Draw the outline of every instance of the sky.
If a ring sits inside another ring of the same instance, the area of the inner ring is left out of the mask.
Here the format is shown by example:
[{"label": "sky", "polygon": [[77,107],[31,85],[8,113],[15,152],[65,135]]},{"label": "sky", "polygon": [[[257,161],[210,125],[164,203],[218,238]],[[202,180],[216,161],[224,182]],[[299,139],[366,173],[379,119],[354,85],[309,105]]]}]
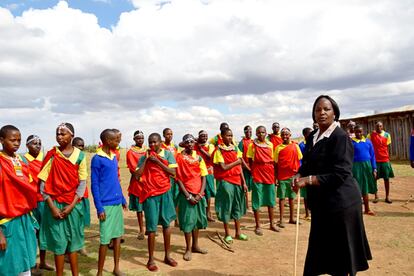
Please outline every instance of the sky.
[{"label": "sky", "polygon": [[98,143],[100,131],[106,128],[119,128],[123,134],[122,146],[131,145],[134,130],[142,130],[147,136],[166,127],[173,129],[176,143],[187,133],[197,134],[200,129],[208,130],[210,136],[217,134],[220,122],[228,122],[238,140],[242,137],[244,125],[265,125],[270,132],[272,122],[279,122],[282,127],[289,127],[295,137],[300,136],[301,129],[312,125],[311,110],[315,98],[322,94],[330,95],[339,103],[342,119],[371,114],[414,104],[414,2],[410,0],[321,1],[243,0],[73,0],[63,1],[41,0],[1,0],[0,8],[0,125],[13,124],[21,130],[24,139],[31,134],[39,135],[47,149],[55,143],[55,128],[62,122],[71,122],[75,127],[75,135],[83,137],[87,144]]}]

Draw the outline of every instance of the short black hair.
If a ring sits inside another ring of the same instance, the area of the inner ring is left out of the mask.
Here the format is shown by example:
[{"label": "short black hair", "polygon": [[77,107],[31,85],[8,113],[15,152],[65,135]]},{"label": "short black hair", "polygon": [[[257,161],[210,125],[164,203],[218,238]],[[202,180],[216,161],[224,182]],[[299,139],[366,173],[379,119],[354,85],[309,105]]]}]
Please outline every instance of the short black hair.
[{"label": "short black hair", "polygon": [[220,125],[220,130],[222,130],[224,128],[229,128],[229,124],[226,122],[222,122]]},{"label": "short black hair", "polygon": [[364,129],[364,128],[361,124],[357,124],[354,128],[355,129]]},{"label": "short black hair", "polygon": [[20,130],[16,127],[12,125],[7,125],[3,126],[0,130],[0,137],[2,138],[6,138],[8,132],[13,131],[19,131],[20,133]]},{"label": "short black hair", "polygon": [[148,142],[152,137],[156,137],[160,142],[161,140],[161,135],[158,133],[151,133],[148,137]]},{"label": "short black hair", "polygon": [[163,131],[163,135],[165,135],[168,130],[169,130],[173,131],[169,128],[164,128]]},{"label": "short black hair", "polygon": [[313,130],[311,128],[307,127],[302,130],[302,135],[305,136],[307,136],[305,135],[309,133]]},{"label": "short black hair", "polygon": [[222,129],[221,130],[221,135],[223,135],[230,131],[233,131],[229,128],[224,128]]},{"label": "short black hair", "polygon": [[73,138],[72,142],[72,146],[74,146],[78,144],[79,142],[83,142],[84,144],[84,140],[80,137],[76,137],[74,138]]},{"label": "short black hair", "polygon": [[143,136],[143,132],[140,130],[136,130],[133,135],[133,137],[137,136],[138,134],[142,134]]},{"label": "short black hair", "polygon": [[327,95],[319,95],[321,96],[317,97],[313,105],[312,112],[312,118],[314,122],[316,122],[315,115],[315,113],[316,105],[319,100],[323,98],[328,100],[331,104],[332,105],[335,116],[334,121],[339,121],[340,115],[340,110],[338,105],[334,99]]},{"label": "short black hair", "polygon": [[243,130],[245,131],[250,127],[251,129],[251,126],[250,125],[246,125]]},{"label": "short black hair", "polygon": [[260,128],[264,128],[266,130],[265,126],[261,125],[259,125],[256,129],[256,133]]},{"label": "short black hair", "polygon": [[115,128],[111,129],[114,133],[118,133],[122,132],[118,129]]},{"label": "short black hair", "polygon": [[101,139],[102,143],[105,143],[107,138],[108,138],[110,134],[115,134],[117,133],[113,130],[115,129],[106,129],[102,131],[100,135],[100,141]]}]

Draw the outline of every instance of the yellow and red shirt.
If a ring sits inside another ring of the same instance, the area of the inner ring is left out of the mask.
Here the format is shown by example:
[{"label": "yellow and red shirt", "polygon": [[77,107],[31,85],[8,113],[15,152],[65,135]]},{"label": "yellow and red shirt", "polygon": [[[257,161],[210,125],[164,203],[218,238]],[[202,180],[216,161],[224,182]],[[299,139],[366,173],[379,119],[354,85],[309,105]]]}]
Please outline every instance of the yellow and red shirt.
[{"label": "yellow and red shirt", "polygon": [[[199,155],[202,157],[206,165],[208,172],[209,176],[211,174],[213,174],[213,154],[215,149],[214,145],[210,144],[201,145],[197,143],[197,144],[194,145],[194,149],[197,153]],[[210,155],[210,157],[206,156],[203,152],[202,153],[200,149],[201,147],[204,151],[209,153]]]},{"label": "yellow and red shirt", "polygon": [[374,149],[375,157],[377,162],[389,162],[390,160],[389,158],[388,145],[390,145],[392,141],[391,140],[391,136],[388,132],[382,131],[380,134],[375,131],[370,134],[368,134],[367,138],[370,139],[373,145]]},{"label": "yellow and red shirt", "polygon": [[43,197],[40,192],[40,187],[39,182],[38,175],[41,169],[44,157],[44,156],[43,152],[39,152],[39,153],[36,158],[32,156],[28,151],[24,156],[28,163],[30,173],[33,179],[33,184],[36,185],[37,189],[37,202],[44,201]]},{"label": "yellow and red shirt", "polygon": [[229,170],[223,170],[219,164],[221,163],[228,164],[235,162],[237,159],[242,158],[242,154],[238,147],[234,146],[235,145],[226,146],[222,144],[217,147],[214,153],[213,159],[214,167],[214,177],[218,180],[223,180],[236,185],[242,185],[241,177],[242,169],[241,165],[238,165]]},{"label": "yellow and red shirt", "polygon": [[283,143],[283,141],[280,134],[278,134],[276,135],[272,133],[268,135],[267,138],[273,145],[273,146],[275,150],[277,146]]},{"label": "yellow and red shirt", "polygon": [[265,140],[263,143],[255,139],[254,142],[249,145],[247,153],[247,157],[252,160],[252,165],[251,169],[252,173],[253,181],[257,183],[266,184],[275,184],[274,158],[273,149],[273,144],[270,142]]},{"label": "yellow and red shirt", "polygon": [[[139,161],[141,157],[145,155],[148,150],[147,146],[143,145],[142,147],[135,146],[131,146],[131,147],[127,152],[126,156],[126,160],[127,166],[132,175],[135,171],[137,167]],[[128,193],[138,197],[140,197],[140,196],[142,189],[142,185],[136,178],[131,175],[130,182],[128,189]]]},{"label": "yellow and red shirt", "polygon": [[200,193],[202,186],[201,177],[208,175],[207,167],[202,157],[198,155],[196,151],[193,150],[191,155],[188,155],[183,152],[177,154],[176,159],[178,167],[176,172],[176,178],[182,182],[185,188],[189,193],[196,194]]},{"label": "yellow and red shirt", "polygon": [[274,158],[277,165],[277,180],[286,180],[290,178],[295,175],[298,171],[300,166],[300,161],[302,158],[302,154],[298,144],[291,141],[289,144],[281,144],[276,147],[274,154]]}]

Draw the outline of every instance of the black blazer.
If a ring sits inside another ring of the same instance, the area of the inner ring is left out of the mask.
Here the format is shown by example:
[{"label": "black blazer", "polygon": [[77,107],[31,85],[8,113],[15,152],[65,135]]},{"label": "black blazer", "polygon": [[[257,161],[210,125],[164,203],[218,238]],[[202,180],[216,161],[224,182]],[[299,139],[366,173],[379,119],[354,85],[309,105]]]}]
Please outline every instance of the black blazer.
[{"label": "black blazer", "polygon": [[307,139],[302,165],[299,172],[302,176],[315,175],[321,186],[307,186],[308,200],[309,207],[312,211],[335,212],[349,207],[354,204],[361,204],[361,195],[357,183],[352,174],[353,159],[354,151],[352,142],[345,131],[337,126],[329,138],[324,138],[313,146],[313,138],[316,131],[312,132]]}]

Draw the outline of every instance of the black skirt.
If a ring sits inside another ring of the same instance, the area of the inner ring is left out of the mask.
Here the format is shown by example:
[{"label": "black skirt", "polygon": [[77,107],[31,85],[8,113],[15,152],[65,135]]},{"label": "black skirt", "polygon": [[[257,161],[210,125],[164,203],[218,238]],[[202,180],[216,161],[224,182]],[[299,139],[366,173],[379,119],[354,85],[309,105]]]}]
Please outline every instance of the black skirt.
[{"label": "black skirt", "polygon": [[372,259],[370,250],[366,235],[362,217],[362,210],[360,204],[356,204],[346,209],[336,212],[325,212],[321,210],[312,210],[312,215],[311,226],[308,249],[305,264],[304,275],[318,275],[322,274],[341,275],[355,275],[357,271],[363,271],[368,269],[368,260]]}]

